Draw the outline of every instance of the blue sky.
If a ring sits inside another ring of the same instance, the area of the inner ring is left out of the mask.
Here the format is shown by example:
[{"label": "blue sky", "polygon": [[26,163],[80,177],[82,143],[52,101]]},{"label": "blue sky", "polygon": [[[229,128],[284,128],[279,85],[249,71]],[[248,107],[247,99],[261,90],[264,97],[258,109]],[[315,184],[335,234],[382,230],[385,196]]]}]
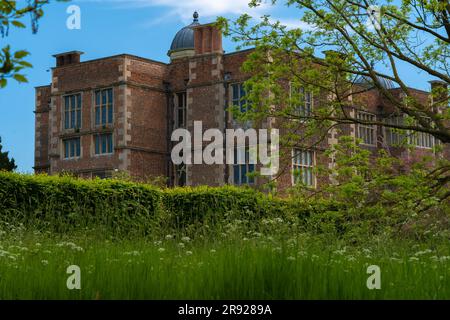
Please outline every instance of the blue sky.
[{"label": "blue sky", "polygon": [[[0,40],[0,48],[9,42],[14,50],[25,49],[32,53],[28,60],[34,67],[26,72],[29,84],[18,84],[11,80],[5,89],[0,90],[0,135],[4,147],[15,159],[20,172],[32,172],[34,157],[34,86],[50,84],[50,73],[46,71],[55,65],[53,54],[75,50],[83,51],[82,61],[123,53],[127,53],[161,61],[168,62],[167,52],[173,37],[179,29],[192,21],[192,14],[196,9],[200,14],[200,23],[213,22],[218,14],[232,18],[244,12],[257,16],[268,14],[291,25],[295,24],[296,10],[279,7],[262,7],[255,11],[247,7],[248,0],[99,0],[79,0],[68,3],[53,3],[46,7],[44,18],[40,21],[38,34],[32,35],[30,29],[22,30],[12,29],[8,37]],[[66,9],[71,4],[77,4],[81,9],[81,30],[70,30],[65,27],[68,16]],[[429,78],[422,74],[415,74],[407,70],[402,70],[408,73],[408,85],[427,91]],[[224,46],[226,51],[233,51],[236,45],[225,39]]]}]

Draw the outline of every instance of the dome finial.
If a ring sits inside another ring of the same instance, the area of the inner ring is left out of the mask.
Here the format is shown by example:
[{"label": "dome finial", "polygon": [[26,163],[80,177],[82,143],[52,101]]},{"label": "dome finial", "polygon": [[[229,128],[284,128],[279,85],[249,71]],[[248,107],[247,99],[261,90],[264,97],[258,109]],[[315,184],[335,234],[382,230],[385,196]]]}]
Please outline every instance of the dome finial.
[{"label": "dome finial", "polygon": [[198,20],[199,16],[199,15],[197,11],[195,11],[193,15],[194,20],[192,21],[196,22],[200,21]]}]

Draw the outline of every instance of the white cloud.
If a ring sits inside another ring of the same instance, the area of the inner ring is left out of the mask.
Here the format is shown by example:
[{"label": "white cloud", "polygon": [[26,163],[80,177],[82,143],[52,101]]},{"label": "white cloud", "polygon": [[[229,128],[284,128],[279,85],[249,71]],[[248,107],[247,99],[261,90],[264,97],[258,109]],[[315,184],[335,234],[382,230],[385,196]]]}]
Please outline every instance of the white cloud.
[{"label": "white cloud", "polygon": [[[129,8],[147,8],[156,7],[165,8],[168,10],[158,17],[146,22],[144,25],[149,26],[157,25],[166,21],[170,21],[174,19],[179,19],[186,24],[192,22],[192,18],[195,11],[199,12],[201,23],[210,22],[215,20],[217,16],[224,15],[224,16],[235,15],[246,13],[253,17],[257,22],[262,15],[268,14],[275,8],[269,3],[272,1],[263,2],[258,8],[249,8],[248,4],[250,0],[77,0],[80,2],[84,1],[89,2],[101,2],[113,4],[118,8],[122,9]],[[273,22],[278,20],[289,29],[299,28],[304,29],[311,29],[311,26],[297,19],[284,17],[277,18],[273,17],[269,20]]]},{"label": "white cloud", "polygon": [[257,8],[249,8],[248,4],[250,0],[102,0],[87,0],[87,1],[110,2],[120,6],[121,7],[164,7],[168,9],[168,14],[164,17],[177,16],[185,22],[191,21],[194,12],[198,11],[200,15],[200,19],[204,21],[212,18],[214,19],[220,15],[237,15],[247,13],[259,16],[270,6],[266,4],[264,4]]},{"label": "white cloud", "polygon": [[184,19],[191,18],[194,11],[198,11],[203,17],[215,17],[219,15],[236,14],[241,14],[250,10],[248,6],[248,0],[227,0],[223,1],[211,0],[192,0],[188,1],[178,0],[140,0],[142,1],[146,1],[154,5],[169,7],[173,12],[175,12]]}]

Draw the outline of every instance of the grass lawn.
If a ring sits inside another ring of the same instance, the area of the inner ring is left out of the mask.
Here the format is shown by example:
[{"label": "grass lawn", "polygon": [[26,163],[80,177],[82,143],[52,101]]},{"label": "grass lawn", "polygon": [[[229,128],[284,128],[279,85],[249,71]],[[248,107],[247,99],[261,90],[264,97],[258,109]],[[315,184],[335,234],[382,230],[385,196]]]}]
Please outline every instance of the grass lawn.
[{"label": "grass lawn", "polygon": [[[350,196],[358,197],[358,192],[348,188],[348,201],[336,200],[311,201],[294,197],[282,199],[246,188],[225,187],[219,188],[204,188],[158,189],[153,186],[114,180],[79,180],[68,177],[27,176],[0,172],[0,299],[174,299],[178,300],[215,299],[450,299],[450,221],[446,204],[435,205],[430,212],[416,212],[416,199],[410,199],[410,192],[403,202],[389,210],[385,207],[354,204]],[[369,290],[367,283],[381,285],[380,289]],[[79,278],[80,289],[69,290],[70,285],[76,286]],[[392,192],[387,195],[398,201]],[[410,180],[407,184],[416,187]]]},{"label": "grass lawn", "polygon": [[[110,241],[94,236],[83,235],[64,237],[38,233],[23,233],[16,235],[3,235],[0,239],[0,299],[450,299],[450,246],[432,250],[422,246],[406,244],[388,245],[381,242],[361,247],[345,247],[337,243],[316,242],[307,237],[299,236],[288,239],[275,239],[257,234],[248,238],[223,236],[219,239],[195,239],[169,235],[161,240],[136,239]],[[378,265],[381,269],[381,290],[369,290],[366,284],[368,277],[367,268],[371,265]],[[70,265],[79,265],[81,273],[81,290],[68,290],[66,283],[69,276],[66,272]]]}]

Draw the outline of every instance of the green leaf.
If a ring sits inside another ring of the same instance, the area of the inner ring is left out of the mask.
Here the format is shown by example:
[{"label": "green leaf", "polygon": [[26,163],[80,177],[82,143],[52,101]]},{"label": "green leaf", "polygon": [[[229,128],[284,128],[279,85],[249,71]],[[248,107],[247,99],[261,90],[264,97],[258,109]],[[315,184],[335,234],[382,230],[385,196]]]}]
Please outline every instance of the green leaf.
[{"label": "green leaf", "polygon": [[32,64],[26,61],[19,61],[18,64],[22,65],[22,66],[31,68],[32,66]]},{"label": "green leaf", "polygon": [[27,83],[28,81],[24,75],[19,74],[15,74],[14,73],[13,78],[20,83]]},{"label": "green leaf", "polygon": [[16,59],[21,59],[29,55],[29,52],[24,50],[19,51],[15,52],[14,57]]},{"label": "green leaf", "polygon": [[21,22],[17,20],[15,20],[11,22],[13,26],[14,25],[16,27],[21,28],[25,28],[26,26]]},{"label": "green leaf", "polygon": [[5,79],[0,79],[0,88],[2,88],[6,87],[7,83],[7,80]]}]

